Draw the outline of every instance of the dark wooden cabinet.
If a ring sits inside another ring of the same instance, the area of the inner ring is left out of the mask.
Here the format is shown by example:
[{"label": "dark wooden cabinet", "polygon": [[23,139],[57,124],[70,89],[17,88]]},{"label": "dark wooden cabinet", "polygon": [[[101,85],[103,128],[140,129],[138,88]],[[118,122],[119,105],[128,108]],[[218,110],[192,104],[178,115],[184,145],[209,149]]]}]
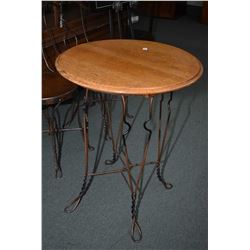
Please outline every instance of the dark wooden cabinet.
[{"label": "dark wooden cabinet", "polygon": [[[107,39],[111,38],[110,27],[109,13],[109,9],[107,8],[99,10],[95,9],[95,2],[86,1],[86,2],[68,2],[63,3],[62,10],[57,2],[43,2],[43,16],[45,14],[48,25],[45,24],[43,19],[42,26],[42,40],[43,48],[49,47],[55,43],[60,43],[64,41],[66,35],[69,40],[71,36],[73,40],[75,34],[79,39],[79,43],[85,42],[83,32],[83,30],[80,12],[80,3],[84,9],[85,7],[84,16],[84,21],[86,29],[87,36],[89,41]],[[127,15],[125,11],[120,16],[124,37],[126,37],[127,27]],[[113,38],[118,38],[118,30],[117,17],[113,12],[113,17],[112,22],[114,31]],[[66,21],[65,22],[64,28],[60,28],[60,11],[63,11],[63,17]]]},{"label": "dark wooden cabinet", "polygon": [[166,18],[175,19],[185,14],[186,8],[186,1],[149,1],[147,2],[145,1],[137,3],[139,4],[137,9],[140,14],[150,16],[161,18]]},{"label": "dark wooden cabinet", "polygon": [[206,24],[208,24],[208,1],[203,1],[203,4],[201,18],[201,23]]}]

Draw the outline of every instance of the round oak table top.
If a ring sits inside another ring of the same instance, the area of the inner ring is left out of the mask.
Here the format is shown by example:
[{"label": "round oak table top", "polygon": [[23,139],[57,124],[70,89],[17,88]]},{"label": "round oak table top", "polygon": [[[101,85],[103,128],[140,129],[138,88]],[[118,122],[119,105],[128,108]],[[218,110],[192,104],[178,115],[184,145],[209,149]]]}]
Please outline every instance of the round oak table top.
[{"label": "round oak table top", "polygon": [[64,77],[70,81],[85,88],[100,92],[115,94],[136,95],[151,95],[173,91],[183,88],[190,85],[199,79],[203,71],[202,63],[193,55],[179,48],[165,44],[156,42],[139,40],[116,39],[114,40],[105,40],[86,43],[78,45],[66,51],[58,56],[55,63],[58,72]]}]

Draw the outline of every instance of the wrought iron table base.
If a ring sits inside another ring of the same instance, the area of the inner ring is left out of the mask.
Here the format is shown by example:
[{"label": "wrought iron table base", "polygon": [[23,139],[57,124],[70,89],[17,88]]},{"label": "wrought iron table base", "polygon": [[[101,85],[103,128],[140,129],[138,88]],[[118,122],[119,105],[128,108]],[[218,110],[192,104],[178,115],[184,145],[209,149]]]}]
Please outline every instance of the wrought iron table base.
[{"label": "wrought iron table base", "polygon": [[[154,161],[148,161],[148,152],[153,130],[151,125],[153,118],[153,103],[157,101],[154,96],[148,96],[148,119],[145,120],[143,124],[143,129],[145,130],[146,134],[145,142],[143,146],[143,159],[138,163],[132,163],[129,158],[127,139],[137,116],[142,105],[142,102],[138,108],[135,116],[133,117],[128,114],[128,96],[121,95],[122,112],[118,128],[118,132],[115,136],[112,125],[112,109],[111,111],[112,101],[110,105],[106,95],[100,93],[99,97],[101,110],[103,119],[102,120],[102,127],[94,164],[92,172],[89,171],[89,138],[88,125],[89,121],[88,116],[88,89],[85,94],[85,102],[83,116],[84,157],[84,170],[82,187],[80,192],[76,198],[65,208],[65,212],[70,213],[76,210],[84,196],[87,192],[93,180],[94,176],[117,173],[121,173],[131,192],[131,217],[132,221],[131,230],[131,237],[133,241],[140,241],[142,238],[142,231],[138,222],[139,206],[143,196],[146,187],[148,183],[143,187],[143,183],[144,167],[147,165],[153,165],[153,174],[156,169],[156,174],[159,180],[167,190],[171,189],[173,185],[165,180],[162,174],[162,169],[161,164],[163,163],[162,159],[166,150],[168,130],[171,116],[171,103],[173,94],[171,91],[167,105],[168,113],[167,118],[164,125],[162,119],[164,95],[162,93],[159,103],[159,109],[157,127],[157,159]],[[113,165],[119,158],[124,166],[119,168],[115,167],[113,170],[96,172],[100,161],[101,155],[105,140],[111,140],[112,148],[112,159],[104,161],[106,165]],[[139,167],[139,173],[134,178],[132,174],[132,169],[135,167]],[[133,119],[131,123],[127,119]],[[149,183],[151,177],[148,180]]]}]

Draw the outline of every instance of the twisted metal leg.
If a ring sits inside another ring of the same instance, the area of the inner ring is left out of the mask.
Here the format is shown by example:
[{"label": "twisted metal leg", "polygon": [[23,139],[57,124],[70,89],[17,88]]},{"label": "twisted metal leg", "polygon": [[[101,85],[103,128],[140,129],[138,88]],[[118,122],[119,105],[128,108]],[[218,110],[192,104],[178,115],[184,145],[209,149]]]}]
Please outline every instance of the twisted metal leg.
[{"label": "twisted metal leg", "polygon": [[[162,157],[165,151],[171,111],[172,92],[170,96],[168,103],[168,114],[164,128],[162,130],[162,109],[164,97],[162,94],[160,101],[158,131],[157,160],[147,162],[149,146],[151,141],[152,134],[153,106],[154,98],[150,96],[148,99],[149,115],[148,119],[143,122],[143,128],[146,133],[146,139],[143,148],[143,156],[141,162],[132,164],[129,158],[129,155],[127,143],[127,138],[131,130],[133,123],[128,122],[128,97],[123,95],[121,96],[122,104],[122,114],[117,134],[115,138],[112,129],[112,116],[109,105],[104,96],[101,96],[101,109],[103,120],[102,118],[101,132],[98,146],[95,163],[92,173],[89,172],[89,164],[88,157],[89,147],[88,124],[88,92],[86,92],[85,100],[86,104],[84,110],[83,120],[84,150],[84,170],[82,187],[77,197],[65,208],[65,212],[72,213],[79,205],[86,194],[93,180],[93,176],[107,174],[105,171],[100,173],[96,172],[97,167],[101,158],[101,153],[105,142],[109,135],[112,142],[113,150],[113,159],[104,161],[107,165],[111,165],[119,158],[122,162],[124,166],[123,168],[110,171],[109,173],[121,173],[129,187],[131,194],[131,237],[134,242],[139,242],[142,238],[142,231],[138,221],[139,207],[146,188],[156,169],[157,178],[162,182],[166,189],[172,188],[172,184],[166,182],[163,177],[160,167]],[[143,188],[144,166],[151,164],[155,167]],[[139,172],[134,178],[132,174],[132,168],[136,166],[139,167]],[[127,174],[127,179],[124,175],[125,171]],[[100,142],[102,139],[102,145]]]},{"label": "twisted metal leg", "polygon": [[[48,129],[43,130],[43,133],[48,133],[51,137],[52,146],[53,150],[54,157],[55,173],[55,178],[59,178],[63,177],[61,165],[61,160],[63,141],[65,131],[83,130],[80,121],[79,124],[79,128],[69,128],[71,124],[78,113],[78,120],[79,122],[80,107],[80,97],[79,93],[73,97],[72,102],[66,110],[63,121],[61,118],[59,110],[61,106],[61,102],[58,102],[55,106],[51,105],[47,106],[46,107],[43,113],[48,123]],[[93,147],[89,146],[91,150],[95,149]]]},{"label": "twisted metal leg", "polygon": [[[63,127],[61,128],[69,127],[70,125],[73,121],[77,114],[78,111],[79,113],[80,102],[79,100],[80,96],[79,92],[77,92],[77,96],[74,97],[70,106],[67,110],[64,118]],[[68,116],[70,115],[70,117],[68,120]]]},{"label": "twisted metal leg", "polygon": [[53,150],[54,160],[55,178],[60,178],[64,175],[62,174],[61,161],[61,155],[63,140],[63,132],[59,129],[61,129],[61,125],[60,116],[58,109],[58,108],[60,104],[59,102],[56,106],[50,106],[46,107],[44,114],[48,122],[49,135],[51,135],[51,139]]},{"label": "twisted metal leg", "polygon": [[[89,100],[89,92],[87,92],[87,99],[86,96],[86,92],[84,96],[83,94],[79,95],[78,104],[78,111],[77,115],[78,125],[80,129],[81,127],[82,136],[84,142],[85,131],[84,133],[84,120],[81,116],[82,113],[85,114],[86,107],[88,109],[90,105]],[[88,147],[90,151],[94,151],[95,148],[88,142]],[[80,102],[82,98],[83,99],[83,103],[81,106]],[[88,115],[86,119],[87,126],[88,124]],[[82,107],[83,105],[83,110],[79,107]]]},{"label": "twisted metal leg", "polygon": [[83,197],[86,193],[86,188],[88,173],[88,167],[89,159],[88,161],[89,148],[89,144],[88,125],[88,90],[86,90],[85,99],[85,104],[83,116],[83,129],[84,149],[84,178],[80,193],[79,194],[67,207],[65,207],[64,211],[68,213],[72,213],[79,205]]},{"label": "twisted metal leg", "polygon": [[101,130],[99,138],[98,146],[95,159],[94,166],[92,172],[93,173],[89,173],[89,150],[91,150],[89,143],[88,122],[88,91],[87,89],[85,96],[85,105],[83,117],[83,126],[84,148],[84,166],[83,181],[81,189],[78,195],[69,205],[65,207],[64,211],[67,213],[71,213],[75,211],[79,205],[89,189],[92,183],[94,178],[94,174],[97,170],[101,157],[104,146],[105,140],[103,137],[103,120],[101,126]]},{"label": "twisted metal leg", "polygon": [[[84,125],[81,119],[81,113],[80,115],[81,111],[79,108],[78,115],[78,124],[81,129],[83,140],[84,142],[84,133],[85,135],[84,129]],[[88,147],[90,151],[94,151],[95,149],[88,141]]]},{"label": "twisted metal leg", "polygon": [[[124,153],[125,157],[125,167],[127,168],[128,178],[128,183],[131,193],[132,204],[131,207],[132,222],[131,235],[132,240],[136,242],[141,240],[142,238],[142,232],[140,226],[138,222],[138,208],[137,204],[138,202],[138,198],[140,195],[140,186],[142,186],[143,177],[144,169],[146,162],[148,154],[148,150],[151,138],[152,132],[152,130],[148,127],[148,123],[152,120],[152,111],[153,97],[149,97],[149,119],[144,122],[143,125],[145,131],[147,132],[145,144],[144,145],[143,158],[140,164],[139,163],[140,169],[140,171],[137,176],[136,181],[133,181],[133,179],[131,171],[131,166],[128,155],[128,150],[126,142],[126,136],[129,132],[131,128],[131,126],[126,119],[127,117],[127,97],[123,96],[122,95],[123,113],[123,120],[124,124],[128,127],[127,131],[123,132],[122,136],[123,140]],[[137,235],[139,237],[136,237],[136,233]]]},{"label": "twisted metal leg", "polygon": [[[127,97],[123,96],[122,97],[122,116],[124,124],[126,125],[128,129],[122,133],[122,137],[124,150],[125,160],[125,167],[127,168],[128,178],[129,187],[131,192],[131,201],[132,199],[131,210],[132,221],[131,232],[131,237],[133,241],[140,241],[142,238],[142,232],[139,224],[137,220],[137,216],[138,214],[136,210],[137,195],[136,188],[134,188],[132,180],[132,176],[128,154],[128,150],[126,142],[126,135],[130,132],[131,128],[130,122],[129,124],[126,119],[127,117]],[[136,232],[139,235],[138,240],[135,236]]]},{"label": "twisted metal leg", "polygon": [[111,120],[109,108],[109,105],[107,101],[107,95],[103,94],[100,94],[101,107],[102,113],[102,117],[104,121],[104,134],[105,140],[111,139],[112,137],[110,133],[112,133],[111,126]]}]

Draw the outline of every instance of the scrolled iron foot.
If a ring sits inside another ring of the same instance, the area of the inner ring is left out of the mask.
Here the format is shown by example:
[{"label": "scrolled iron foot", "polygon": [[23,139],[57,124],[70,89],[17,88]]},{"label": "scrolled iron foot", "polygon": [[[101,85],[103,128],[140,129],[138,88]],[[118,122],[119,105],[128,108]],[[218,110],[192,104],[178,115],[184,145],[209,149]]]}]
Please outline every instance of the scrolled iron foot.
[{"label": "scrolled iron foot", "polygon": [[94,147],[89,144],[88,147],[88,148],[90,151],[94,151],[95,149],[95,147]]},{"label": "scrolled iron foot", "polygon": [[[107,141],[108,139],[108,135],[107,131],[105,131],[104,140]],[[104,128],[105,130],[107,129],[105,128]]]},{"label": "scrolled iron foot", "polygon": [[131,114],[127,113],[126,115],[129,119],[133,119],[135,117]]},{"label": "scrolled iron foot", "polygon": [[113,138],[111,136],[107,135],[104,136],[105,141],[111,140]]},{"label": "scrolled iron foot", "polygon": [[167,190],[169,190],[173,188],[173,184],[170,183],[165,181],[160,172],[160,169],[161,168],[157,167],[157,176],[159,180],[164,186]]},{"label": "scrolled iron foot", "polygon": [[113,153],[113,158],[110,160],[105,160],[105,165],[113,165],[118,159],[118,155],[117,157],[116,153]]},{"label": "scrolled iron foot", "polygon": [[[131,237],[134,242],[138,242],[141,241],[142,237],[142,231],[138,222],[135,217],[134,219],[133,217],[132,224],[131,233]],[[136,233],[137,235],[139,237],[136,237]]]},{"label": "scrolled iron foot", "polygon": [[83,196],[80,195],[72,201],[69,205],[64,208],[64,212],[67,213],[72,213],[76,210],[80,203],[83,197]]},{"label": "scrolled iron foot", "polygon": [[165,188],[168,189],[168,190],[173,188],[173,184],[169,183],[164,183]]},{"label": "scrolled iron foot", "polygon": [[58,178],[59,179],[63,177],[62,169],[60,167],[56,169],[55,172],[55,178]]},{"label": "scrolled iron foot", "polygon": [[108,128],[108,126],[105,121],[104,125],[104,129],[105,133],[104,137],[105,141],[110,140],[113,138],[109,135]]},{"label": "scrolled iron foot", "polygon": [[87,184],[87,178],[85,177],[82,185],[81,190],[78,195],[69,205],[65,207],[64,212],[67,213],[71,213],[75,211],[81,202],[81,201],[83,197],[86,193],[88,189]]}]

